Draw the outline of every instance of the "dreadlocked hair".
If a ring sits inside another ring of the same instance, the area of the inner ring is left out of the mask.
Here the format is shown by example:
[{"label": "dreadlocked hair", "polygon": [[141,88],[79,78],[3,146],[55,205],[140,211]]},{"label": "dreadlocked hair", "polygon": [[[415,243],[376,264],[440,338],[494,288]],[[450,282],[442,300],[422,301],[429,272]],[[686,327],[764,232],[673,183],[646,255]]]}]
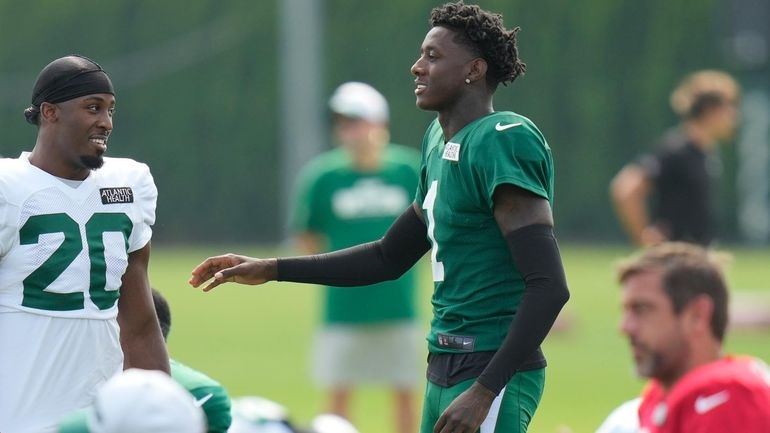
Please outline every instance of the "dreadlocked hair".
[{"label": "dreadlocked hair", "polygon": [[506,85],[525,73],[526,65],[519,57],[517,45],[517,34],[520,28],[516,27],[511,30],[505,29],[500,14],[487,12],[476,5],[467,5],[461,0],[454,3],[447,3],[432,10],[429,23],[433,27],[439,26],[448,28],[457,32],[458,37],[457,41],[471,49],[486,61],[488,65],[487,82],[493,86],[502,83]]}]

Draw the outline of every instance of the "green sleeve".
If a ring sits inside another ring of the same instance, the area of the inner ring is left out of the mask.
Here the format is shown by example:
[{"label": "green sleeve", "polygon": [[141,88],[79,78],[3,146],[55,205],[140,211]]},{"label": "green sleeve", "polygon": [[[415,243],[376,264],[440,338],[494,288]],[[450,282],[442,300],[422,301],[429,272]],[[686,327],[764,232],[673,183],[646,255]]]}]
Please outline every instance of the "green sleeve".
[{"label": "green sleeve", "polygon": [[231,404],[229,396],[223,387],[211,386],[206,386],[193,389],[188,391],[198,400],[204,399],[211,395],[202,406],[202,408],[206,416],[208,424],[208,433],[225,433],[229,428],[232,421],[231,416]]},{"label": "green sleeve", "polygon": [[493,195],[496,188],[502,184],[511,184],[531,192],[552,202],[553,190],[553,164],[550,149],[539,131],[532,124],[524,123],[521,127],[509,129],[504,131],[497,131],[493,128],[489,128],[481,134],[482,145],[474,147],[475,151],[473,168],[475,172],[473,178],[477,191],[484,200],[489,208],[493,208]]}]

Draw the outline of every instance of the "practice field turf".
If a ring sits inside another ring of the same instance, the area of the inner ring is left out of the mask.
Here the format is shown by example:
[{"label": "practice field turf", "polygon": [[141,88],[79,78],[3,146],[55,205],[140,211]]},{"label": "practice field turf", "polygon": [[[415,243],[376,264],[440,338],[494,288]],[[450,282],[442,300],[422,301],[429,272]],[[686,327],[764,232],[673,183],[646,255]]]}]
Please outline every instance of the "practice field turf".
[{"label": "practice field turf", "polygon": [[[164,293],[171,305],[173,320],[169,343],[171,356],[222,381],[232,396],[259,395],[286,405],[295,421],[302,425],[324,409],[323,395],[309,380],[309,345],[318,315],[320,290],[315,286],[275,283],[256,287],[227,284],[205,294],[187,285],[190,269],[207,256],[227,252],[269,256],[280,254],[279,250],[211,247],[177,248],[155,245],[150,270],[152,284]],[[545,395],[530,429],[531,433],[555,433],[567,425],[575,433],[592,433],[611,409],[639,392],[643,382],[634,377],[627,345],[616,329],[619,317],[618,290],[614,280],[614,263],[632,251],[628,248],[567,245],[562,247],[572,297],[564,313],[570,328],[549,336],[543,347],[549,362]],[[729,282],[736,293],[770,295],[770,250],[733,250],[734,260],[728,271]],[[388,393],[377,387],[363,389],[354,402],[352,420],[363,433],[388,433],[393,431],[390,420],[391,408]],[[770,361],[769,331],[742,331],[728,333],[727,348],[729,352],[753,354]],[[418,300],[426,330],[430,314],[431,281],[426,261],[419,265],[421,287]]]}]

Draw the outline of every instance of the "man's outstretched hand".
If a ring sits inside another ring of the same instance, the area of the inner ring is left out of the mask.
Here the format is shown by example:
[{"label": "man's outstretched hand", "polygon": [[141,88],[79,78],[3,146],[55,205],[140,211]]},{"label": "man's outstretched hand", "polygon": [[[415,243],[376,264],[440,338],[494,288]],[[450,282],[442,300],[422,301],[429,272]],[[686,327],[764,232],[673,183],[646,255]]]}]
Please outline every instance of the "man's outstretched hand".
[{"label": "man's outstretched hand", "polygon": [[193,269],[189,283],[196,288],[211,280],[202,290],[208,291],[225,282],[234,282],[242,284],[259,285],[277,278],[277,259],[261,259],[232,254],[227,254],[208,258]]}]

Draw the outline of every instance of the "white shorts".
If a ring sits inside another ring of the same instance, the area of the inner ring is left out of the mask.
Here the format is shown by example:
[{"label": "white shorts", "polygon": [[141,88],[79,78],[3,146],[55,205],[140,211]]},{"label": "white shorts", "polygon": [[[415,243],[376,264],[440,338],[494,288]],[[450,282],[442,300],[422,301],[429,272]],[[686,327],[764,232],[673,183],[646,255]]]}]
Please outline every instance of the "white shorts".
[{"label": "white shorts", "polygon": [[52,433],[57,431],[60,419],[69,413],[90,405],[99,386],[112,376],[122,370],[123,358],[119,338],[119,327],[115,319],[75,319],[45,316],[29,313],[0,311],[0,430],[4,433]]},{"label": "white shorts", "polygon": [[424,331],[417,322],[403,321],[383,324],[363,325],[327,325],[316,332],[313,352],[312,375],[317,384],[325,388],[342,387],[366,384],[384,384],[399,388],[413,388],[423,381],[425,376],[424,345]]}]

